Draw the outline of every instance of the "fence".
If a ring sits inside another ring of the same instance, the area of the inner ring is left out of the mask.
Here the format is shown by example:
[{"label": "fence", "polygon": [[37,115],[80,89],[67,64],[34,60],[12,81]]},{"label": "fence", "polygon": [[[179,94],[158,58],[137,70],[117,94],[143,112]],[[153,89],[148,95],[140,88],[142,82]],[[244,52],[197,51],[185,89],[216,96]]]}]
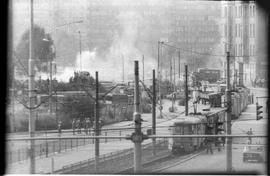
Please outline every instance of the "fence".
[{"label": "fence", "polygon": [[[42,143],[38,144],[35,145],[35,157],[45,157],[54,154],[67,151],[67,150],[71,150],[80,146],[82,146],[90,144],[94,144],[95,139],[63,139],[59,138],[59,140],[50,141],[46,141]],[[6,153],[7,162],[10,163],[21,162],[19,161],[27,160],[29,157],[29,148],[21,148],[21,149],[10,151],[7,150]],[[121,138],[119,139],[99,139],[100,143],[105,143],[118,140],[122,140]],[[122,136],[126,134],[122,131],[115,131],[116,135]],[[100,134],[107,136],[111,135],[110,131],[105,131]],[[94,133],[90,134],[94,136]]]},{"label": "fence", "polygon": [[[119,173],[133,167],[133,148],[129,148],[131,149],[126,149],[115,152],[113,152],[102,155],[99,156],[99,172],[97,173]],[[65,165],[62,169],[55,172],[53,173],[76,174],[84,174],[95,173],[95,160],[96,159],[92,158],[87,160],[76,163],[66,166]],[[169,152],[168,148],[168,144],[167,140],[164,139],[156,141],[156,147],[157,151],[156,156],[153,156],[151,150],[152,152],[152,144],[151,142],[142,146],[143,157],[142,159],[143,163],[146,163],[151,161]]]}]

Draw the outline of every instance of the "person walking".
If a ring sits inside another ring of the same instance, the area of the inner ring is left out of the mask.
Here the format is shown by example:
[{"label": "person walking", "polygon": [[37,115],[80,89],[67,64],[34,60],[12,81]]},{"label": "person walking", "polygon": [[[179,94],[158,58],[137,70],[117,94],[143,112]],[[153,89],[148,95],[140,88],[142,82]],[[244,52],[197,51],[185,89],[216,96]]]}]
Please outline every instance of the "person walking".
[{"label": "person walking", "polygon": [[73,117],[72,124],[73,135],[75,135],[76,123],[76,121]]},{"label": "person walking", "polygon": [[250,128],[250,130],[246,133],[249,135],[248,140],[249,140],[248,144],[252,144],[252,140],[251,135],[253,135],[252,128]]},{"label": "person walking", "polygon": [[206,140],[206,145],[207,149],[206,153],[208,154],[209,150],[212,155],[213,153],[212,144],[213,140],[211,138],[207,137]]},{"label": "person walking", "polygon": [[58,133],[61,134],[61,129],[62,123],[60,119],[58,122]]},{"label": "person walking", "polygon": [[78,134],[82,133],[81,132],[81,124],[80,119],[77,119],[76,124],[76,129],[78,129]]}]

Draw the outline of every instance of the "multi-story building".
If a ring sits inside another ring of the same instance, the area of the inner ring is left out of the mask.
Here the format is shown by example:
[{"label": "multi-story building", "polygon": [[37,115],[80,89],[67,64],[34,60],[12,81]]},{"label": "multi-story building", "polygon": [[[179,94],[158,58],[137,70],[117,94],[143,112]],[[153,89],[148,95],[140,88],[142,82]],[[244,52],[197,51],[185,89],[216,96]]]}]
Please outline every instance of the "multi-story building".
[{"label": "multi-story building", "polygon": [[[221,15],[220,10],[220,6],[219,2],[195,1],[172,1],[174,2],[171,6],[170,10],[172,18],[172,26],[170,40],[176,46],[193,52],[180,51],[181,58],[191,66],[191,71],[196,71],[200,68],[206,67],[209,68],[221,68],[222,64],[219,61],[223,58],[211,57],[211,55],[216,54],[220,54],[218,50],[218,45],[220,40],[219,21]],[[202,54],[195,54],[200,53]]]},{"label": "multi-story building", "polygon": [[[221,4],[222,8],[221,23],[222,33],[221,43],[224,49],[224,55],[226,52],[230,52],[230,58],[232,61],[231,67],[232,79],[232,83],[237,84],[251,85],[255,78],[263,75],[263,73],[260,73],[262,69],[259,65],[266,55],[265,51],[262,51],[259,47],[258,39],[262,34],[265,38],[265,33],[260,31],[265,22],[265,18],[260,18],[260,12],[255,2],[251,1],[247,2],[239,1],[222,1]],[[224,66],[226,65],[224,59]],[[260,21],[260,24],[257,23]]]}]

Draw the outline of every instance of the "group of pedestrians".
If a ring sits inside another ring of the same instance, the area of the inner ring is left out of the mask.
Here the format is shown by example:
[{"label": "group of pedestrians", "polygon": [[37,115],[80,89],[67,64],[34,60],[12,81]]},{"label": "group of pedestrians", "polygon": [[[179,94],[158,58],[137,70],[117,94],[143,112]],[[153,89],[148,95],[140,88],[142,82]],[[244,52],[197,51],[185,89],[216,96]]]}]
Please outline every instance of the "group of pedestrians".
[{"label": "group of pedestrians", "polygon": [[82,133],[82,129],[84,129],[85,134],[91,133],[90,132],[90,128],[93,126],[91,122],[90,118],[85,118],[81,120],[80,118],[75,119],[75,117],[72,122],[73,135],[75,135],[76,131],[79,135],[80,134]]}]

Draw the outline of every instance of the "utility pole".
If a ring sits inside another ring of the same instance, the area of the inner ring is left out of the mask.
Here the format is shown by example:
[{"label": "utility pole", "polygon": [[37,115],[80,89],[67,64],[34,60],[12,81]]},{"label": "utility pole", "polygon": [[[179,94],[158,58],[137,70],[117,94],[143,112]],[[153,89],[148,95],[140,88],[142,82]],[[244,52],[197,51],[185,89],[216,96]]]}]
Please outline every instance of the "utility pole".
[{"label": "utility pole", "polygon": [[79,42],[80,52],[80,71],[82,71],[82,67],[81,56],[81,35],[80,31],[78,31],[79,35],[79,40],[80,44]]},{"label": "utility pole", "polygon": [[180,81],[180,50],[178,53],[178,77]]},{"label": "utility pole", "polygon": [[176,89],[175,91],[176,88],[175,84],[176,86],[175,74],[176,74],[175,69],[175,56],[173,60],[174,62],[174,89],[173,89],[175,93]]},{"label": "utility pole", "polygon": [[159,92],[157,93],[159,93],[158,98],[159,96],[160,108],[159,106],[160,114],[160,118],[162,118],[162,108],[161,93],[161,82],[160,67],[160,47],[162,43],[163,42],[158,41],[158,81],[159,85],[158,83],[159,88]]},{"label": "utility pole", "polygon": [[50,69],[50,73],[49,86],[49,112],[51,116],[52,114],[52,63],[53,57],[52,59],[53,55],[50,59],[49,63],[50,67],[49,65]]},{"label": "utility pole", "polygon": [[[35,127],[35,111],[34,107],[36,102],[36,95],[34,81],[35,74],[34,71],[34,53],[33,34],[33,0],[30,0],[30,22],[29,45],[30,43],[29,52],[29,68],[28,72],[29,76],[29,103],[30,107],[29,112],[29,137],[32,138],[34,137]],[[34,151],[35,142],[34,140],[30,140],[30,152],[29,150],[30,158],[30,174],[35,174],[35,149]]]},{"label": "utility pole", "polygon": [[134,113],[133,115],[134,117],[135,131],[133,139],[134,145],[134,172],[137,173],[141,171],[142,167],[142,161],[141,163],[142,156],[141,145],[143,138],[143,136],[141,130],[141,115],[139,109],[140,111],[140,106],[139,87],[139,70],[138,61],[135,61],[135,77],[134,84],[135,82],[134,95],[134,102],[135,106],[134,109]]},{"label": "utility pole", "polygon": [[122,55],[122,81],[124,84],[124,58],[122,53],[121,57]]},{"label": "utility pole", "polygon": [[[95,135],[98,136],[99,136],[99,86],[98,73],[96,70],[96,97],[95,102],[96,100],[95,105],[96,105],[95,110],[96,114],[95,115]],[[96,138],[95,141],[95,170],[97,174],[99,171],[99,138]]]},{"label": "utility pole", "polygon": [[172,62],[170,57],[170,92],[172,89]]},{"label": "utility pole", "polygon": [[171,111],[174,112],[174,107],[173,100],[174,94],[173,90],[172,75],[172,71],[173,73],[172,68],[172,58],[170,58],[170,91],[172,92],[171,96],[172,94],[171,101],[172,104]]},{"label": "utility pole", "polygon": [[142,59],[143,69],[143,84],[144,82],[144,55],[142,55]]},{"label": "utility pole", "polygon": [[[155,70],[153,70],[153,88],[152,93],[153,91],[152,107],[152,135],[155,135],[156,133],[156,90],[155,75]],[[153,145],[153,155],[156,155],[155,147],[156,143],[156,139],[154,138],[152,139]]]},{"label": "utility pole", "polygon": [[[231,135],[231,103],[230,80],[230,54],[231,53],[227,52],[227,86],[226,90],[227,106],[227,135]],[[229,136],[229,138],[227,138],[227,171],[230,172],[232,171],[232,140]]]},{"label": "utility pole", "polygon": [[188,116],[188,67],[189,66],[185,65],[185,116]]}]

